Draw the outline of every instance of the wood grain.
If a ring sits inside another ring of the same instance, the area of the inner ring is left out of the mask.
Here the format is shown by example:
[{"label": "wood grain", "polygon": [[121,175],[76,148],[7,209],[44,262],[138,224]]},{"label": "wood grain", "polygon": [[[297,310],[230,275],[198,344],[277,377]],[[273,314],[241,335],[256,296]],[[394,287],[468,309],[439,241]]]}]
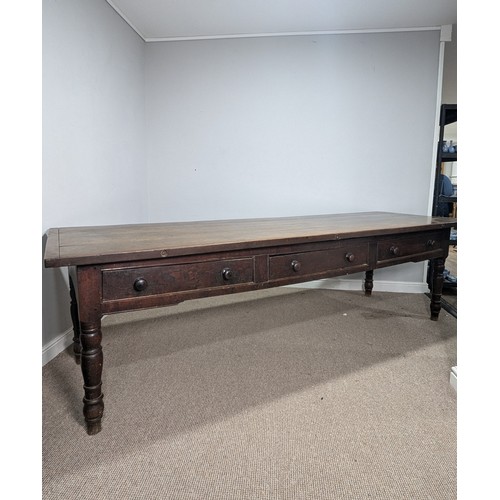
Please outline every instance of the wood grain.
[{"label": "wood grain", "polygon": [[241,249],[259,248],[270,245],[333,240],[374,235],[388,230],[391,234],[416,230],[450,227],[457,222],[453,219],[381,212],[365,212],[327,215],[212,221],[182,222],[104,226],[49,229],[45,255],[45,266],[52,267],[108,263],[199,254],[211,251],[225,251]]}]

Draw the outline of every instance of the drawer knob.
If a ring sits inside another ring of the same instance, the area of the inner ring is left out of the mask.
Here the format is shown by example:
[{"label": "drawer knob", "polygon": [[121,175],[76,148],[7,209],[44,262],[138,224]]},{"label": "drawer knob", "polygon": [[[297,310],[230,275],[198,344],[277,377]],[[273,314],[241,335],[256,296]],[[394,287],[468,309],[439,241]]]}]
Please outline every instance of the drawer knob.
[{"label": "drawer knob", "polygon": [[298,261],[297,260],[293,260],[291,263],[291,268],[296,272],[300,271],[301,267],[301,263]]},{"label": "drawer knob", "polygon": [[431,239],[427,241],[427,246],[431,248],[434,248],[435,244],[436,246],[436,241]]},{"label": "drawer knob", "polygon": [[134,289],[139,292],[143,291],[147,288],[148,284],[146,280],[143,278],[140,278],[136,279],[133,285]]},{"label": "drawer knob", "polygon": [[229,281],[233,276],[232,270],[229,268],[224,268],[222,271],[222,276],[224,280]]},{"label": "drawer knob", "polygon": [[395,256],[398,256],[400,254],[400,250],[399,247],[395,246],[391,246],[390,249],[390,253]]},{"label": "drawer knob", "polygon": [[347,261],[352,263],[355,259],[355,255],[353,253],[349,252],[347,254],[346,252],[345,258]]}]

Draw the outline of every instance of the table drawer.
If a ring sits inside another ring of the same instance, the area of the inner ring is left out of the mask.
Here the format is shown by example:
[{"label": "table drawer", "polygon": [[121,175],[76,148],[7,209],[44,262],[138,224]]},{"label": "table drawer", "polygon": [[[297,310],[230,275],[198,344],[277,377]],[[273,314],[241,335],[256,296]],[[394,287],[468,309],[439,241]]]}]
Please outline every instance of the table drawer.
[{"label": "table drawer", "polygon": [[442,238],[442,232],[430,232],[413,235],[395,236],[381,240],[379,240],[377,248],[377,262],[382,262],[402,260],[408,261],[414,258],[422,260],[432,255],[432,253],[439,253],[447,242],[444,242]]},{"label": "table drawer", "polygon": [[340,271],[344,272],[352,268],[355,273],[368,265],[369,248],[368,243],[357,244],[340,245],[338,247],[324,250],[289,254],[270,257],[269,270],[270,280],[311,275],[318,275],[332,271]]},{"label": "table drawer", "polygon": [[252,258],[237,259],[174,265],[167,265],[152,267],[143,267],[103,271],[103,300],[113,300],[179,292],[217,287],[221,287],[244,283],[251,283],[254,279],[254,267]]}]

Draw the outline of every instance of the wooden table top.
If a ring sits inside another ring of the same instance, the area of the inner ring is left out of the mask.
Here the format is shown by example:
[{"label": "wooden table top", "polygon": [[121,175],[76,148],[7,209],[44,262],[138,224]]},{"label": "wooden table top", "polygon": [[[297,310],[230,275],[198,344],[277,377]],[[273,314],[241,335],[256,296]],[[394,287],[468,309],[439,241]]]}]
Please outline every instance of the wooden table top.
[{"label": "wooden table top", "polygon": [[326,240],[337,240],[390,233],[399,233],[453,227],[456,223],[455,219],[382,212],[364,212],[358,213],[270,218],[161,223],[57,228],[49,229],[45,253],[45,267],[54,267],[119,262],[206,253],[206,252],[258,248],[273,245],[302,243]]}]

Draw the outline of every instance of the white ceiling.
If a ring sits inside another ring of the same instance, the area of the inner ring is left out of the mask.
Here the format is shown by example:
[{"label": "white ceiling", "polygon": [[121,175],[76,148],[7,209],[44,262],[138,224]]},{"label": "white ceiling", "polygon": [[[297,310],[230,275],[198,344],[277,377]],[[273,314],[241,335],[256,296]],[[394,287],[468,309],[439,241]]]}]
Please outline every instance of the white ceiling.
[{"label": "white ceiling", "polygon": [[457,23],[457,0],[139,0],[106,0],[117,11],[145,41],[176,39],[237,36],[253,34],[327,32],[349,30],[368,30],[431,27]]}]

